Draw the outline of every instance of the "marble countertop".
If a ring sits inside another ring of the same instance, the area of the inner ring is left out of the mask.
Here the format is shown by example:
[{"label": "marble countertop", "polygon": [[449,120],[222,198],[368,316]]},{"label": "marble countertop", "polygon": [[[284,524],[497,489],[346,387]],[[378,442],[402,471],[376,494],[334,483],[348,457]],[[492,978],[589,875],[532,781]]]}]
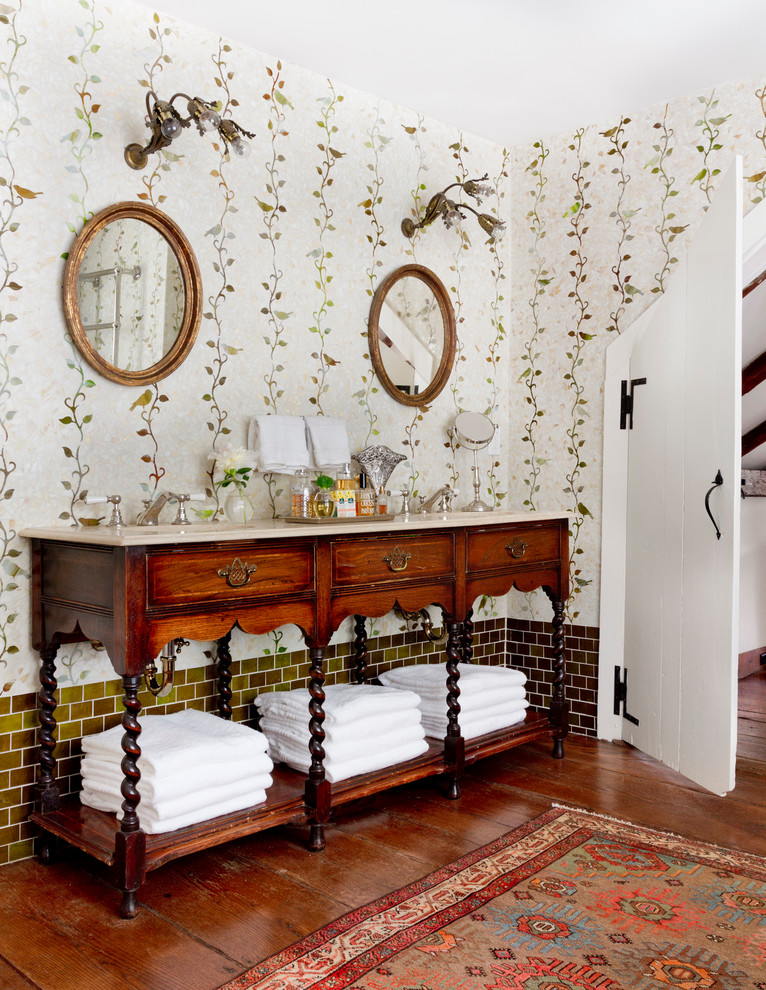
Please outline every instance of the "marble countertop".
[{"label": "marble countertop", "polygon": [[306,537],[318,535],[388,533],[393,535],[402,530],[431,530],[443,528],[532,523],[546,520],[570,518],[567,512],[458,512],[398,515],[391,519],[376,519],[372,517],[358,517],[347,521],[335,519],[310,524],[289,522],[282,519],[253,519],[245,524],[225,522],[197,522],[184,525],[162,524],[155,526],[79,526],[26,527],[19,532],[22,537],[103,546],[125,546],[197,543]]}]

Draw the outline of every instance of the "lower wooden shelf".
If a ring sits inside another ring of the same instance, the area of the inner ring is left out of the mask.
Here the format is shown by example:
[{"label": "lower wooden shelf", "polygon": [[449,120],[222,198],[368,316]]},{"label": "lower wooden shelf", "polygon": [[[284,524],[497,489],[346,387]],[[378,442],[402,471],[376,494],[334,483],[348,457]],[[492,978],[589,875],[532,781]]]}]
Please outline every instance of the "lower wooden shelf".
[{"label": "lower wooden shelf", "polygon": [[473,763],[477,760],[542,737],[549,736],[551,729],[547,713],[528,711],[524,721],[508,729],[501,729],[494,732],[467,740],[465,744],[465,764]]},{"label": "lower wooden shelf", "polygon": [[[174,859],[282,824],[308,822],[311,814],[304,801],[305,775],[282,764],[276,764],[265,803],[172,831],[146,836],[146,871],[153,870]],[[77,794],[63,798],[59,809],[45,813],[35,812],[29,818],[38,827],[110,866],[114,863],[115,837],[120,825],[114,814],[94,810],[81,804]],[[333,784],[331,790],[331,803],[333,807],[429,776],[445,773],[451,769],[444,757],[442,740],[428,738],[429,750],[415,759]],[[470,763],[550,733],[547,715],[529,711],[524,723],[465,741],[465,762]]]},{"label": "lower wooden shelf", "polygon": [[[278,825],[307,819],[304,797],[305,776],[281,764],[274,768],[273,784],[268,788],[266,801],[258,805],[171,831],[146,835],[146,870],[153,870],[174,859]],[[95,810],[81,804],[78,794],[62,799],[60,808],[52,812],[31,814],[30,820],[43,829],[108,865],[114,864],[115,838],[121,825],[114,814]]]}]

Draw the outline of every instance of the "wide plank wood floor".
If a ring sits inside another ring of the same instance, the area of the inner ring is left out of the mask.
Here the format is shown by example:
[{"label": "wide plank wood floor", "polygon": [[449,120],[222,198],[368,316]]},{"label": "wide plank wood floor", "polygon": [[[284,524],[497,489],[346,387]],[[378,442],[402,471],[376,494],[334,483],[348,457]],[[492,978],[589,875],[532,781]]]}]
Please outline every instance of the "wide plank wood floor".
[{"label": "wide plank wood floor", "polygon": [[367,804],[340,810],[329,830],[324,854],[307,852],[300,831],[287,826],[177,861],[151,873],[140,893],[141,911],[137,919],[125,922],[117,916],[119,898],[99,866],[73,851],[49,868],[29,859],[0,869],[0,989],[13,990],[213,990],[259,961],[353,908],[415,880],[543,812],[555,802],[586,809],[766,856],[766,670],[740,681],[740,741],[736,790],[724,798],[716,797],[626,745],[569,737],[565,761],[551,761],[547,743],[532,743],[476,764],[467,771],[460,800],[452,803],[442,797],[438,780],[430,779],[383,794]]}]

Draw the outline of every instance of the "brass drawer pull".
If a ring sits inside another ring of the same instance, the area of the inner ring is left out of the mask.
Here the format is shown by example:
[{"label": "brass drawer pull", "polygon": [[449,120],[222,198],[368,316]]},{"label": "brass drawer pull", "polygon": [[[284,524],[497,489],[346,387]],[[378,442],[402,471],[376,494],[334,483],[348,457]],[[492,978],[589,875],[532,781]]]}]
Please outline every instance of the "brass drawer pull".
[{"label": "brass drawer pull", "polygon": [[515,559],[519,559],[523,557],[526,551],[528,544],[517,537],[514,537],[510,545],[505,546],[506,551]]},{"label": "brass drawer pull", "polygon": [[392,572],[401,572],[405,570],[411,557],[411,553],[402,551],[397,545],[393,550],[390,555],[387,555],[382,558]]},{"label": "brass drawer pull", "polygon": [[243,563],[239,558],[234,558],[231,564],[224,568],[218,570],[218,576],[225,579],[228,586],[235,588],[243,587],[249,583],[251,575],[255,573],[258,565],[254,564]]}]

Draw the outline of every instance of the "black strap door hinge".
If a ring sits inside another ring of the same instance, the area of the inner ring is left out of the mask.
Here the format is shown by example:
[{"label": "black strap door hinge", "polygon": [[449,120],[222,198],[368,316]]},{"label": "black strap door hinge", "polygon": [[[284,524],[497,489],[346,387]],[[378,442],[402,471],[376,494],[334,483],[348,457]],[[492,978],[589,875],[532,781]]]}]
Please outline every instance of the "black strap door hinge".
[{"label": "black strap door hinge", "polygon": [[623,671],[619,666],[615,666],[614,671],[614,715],[620,715],[635,725],[639,726],[639,720],[627,712],[626,701],[627,703],[627,668]]},{"label": "black strap door hinge", "polygon": [[646,377],[629,380],[622,380],[621,385],[620,426],[620,430],[633,429],[634,396],[633,393],[635,386],[648,383]]}]

